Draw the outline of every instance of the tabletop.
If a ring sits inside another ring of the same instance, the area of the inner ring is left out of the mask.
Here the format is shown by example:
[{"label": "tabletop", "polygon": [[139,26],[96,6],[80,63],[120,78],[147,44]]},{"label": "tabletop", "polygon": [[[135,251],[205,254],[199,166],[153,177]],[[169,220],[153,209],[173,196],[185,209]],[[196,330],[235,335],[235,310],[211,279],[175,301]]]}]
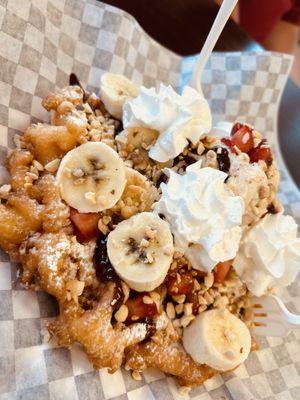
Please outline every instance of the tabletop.
[{"label": "tabletop", "polygon": [[[212,0],[107,0],[103,2],[120,7],[135,17],[147,33],[163,45],[181,55],[188,55],[200,52],[212,24],[218,11],[218,5]],[[298,160],[300,153],[300,89],[289,79],[282,100],[279,115],[279,142],[284,159],[293,179],[300,189],[300,168],[298,168]],[[244,32],[235,22],[230,19],[215,47],[215,51],[264,51],[262,47]]]}]

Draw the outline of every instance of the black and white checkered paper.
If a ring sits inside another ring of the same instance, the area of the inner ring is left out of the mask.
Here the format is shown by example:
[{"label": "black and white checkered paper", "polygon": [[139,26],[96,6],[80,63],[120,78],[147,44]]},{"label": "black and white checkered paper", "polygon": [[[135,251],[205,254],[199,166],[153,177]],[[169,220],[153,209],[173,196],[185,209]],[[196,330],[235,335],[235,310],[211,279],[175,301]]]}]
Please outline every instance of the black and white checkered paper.
[{"label": "black and white checkered paper", "polygon": [[[13,135],[23,131],[30,122],[48,119],[47,113],[41,107],[41,99],[52,90],[66,85],[70,72],[75,72],[85,86],[97,92],[101,74],[105,71],[120,73],[145,86],[156,86],[162,81],[180,89],[184,84],[188,84],[195,57],[182,58],[169,51],[151,39],[131,16],[122,11],[95,1],[73,0],[0,0],[0,178],[3,184],[7,178],[2,164],[8,148],[13,148]],[[23,290],[17,279],[17,268],[4,253],[0,254],[0,400],[100,400],[105,399],[126,400],[151,400],[184,399],[179,394],[173,379],[155,370],[147,370],[140,381],[133,381],[128,371],[120,370],[112,376],[106,370],[94,371],[78,345],[68,349],[58,347],[45,341],[45,321],[57,314],[56,304],[43,292],[34,293]],[[275,149],[282,174],[282,181],[279,196],[287,212],[291,214],[300,222],[300,196],[281,159],[277,140],[276,123],[279,102],[291,65],[291,58],[286,55],[270,53],[218,53],[212,55],[203,76],[203,90],[211,105],[215,122],[225,119],[247,121],[263,132]],[[214,377],[190,392],[189,398],[196,400],[272,400],[300,400],[300,330],[292,333],[286,338],[260,338],[260,351],[251,354],[247,362],[232,373]],[[300,313],[300,279],[283,292],[284,300],[291,310]]]}]

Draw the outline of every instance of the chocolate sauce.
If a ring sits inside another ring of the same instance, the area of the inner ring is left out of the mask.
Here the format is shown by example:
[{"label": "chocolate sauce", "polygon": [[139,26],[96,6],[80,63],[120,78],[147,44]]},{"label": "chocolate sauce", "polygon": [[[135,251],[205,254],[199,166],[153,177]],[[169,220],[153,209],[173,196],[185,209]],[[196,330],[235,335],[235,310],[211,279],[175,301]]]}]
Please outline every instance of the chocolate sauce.
[{"label": "chocolate sauce", "polygon": [[278,212],[275,207],[273,203],[270,203],[267,209],[268,213],[273,214],[277,214]]},{"label": "chocolate sauce", "polygon": [[69,77],[69,85],[74,86],[78,86],[82,88],[83,89],[81,84],[76,74],[75,73],[71,73]]},{"label": "chocolate sauce", "polygon": [[144,322],[146,326],[146,336],[144,340],[148,339],[155,334],[156,330],[156,328],[154,322],[152,318],[147,317],[142,321],[140,322]]},{"label": "chocolate sauce", "polygon": [[114,292],[114,296],[113,305],[112,303],[113,310],[119,309],[122,304],[123,304],[124,298],[124,293],[122,288],[120,279],[117,280]]},{"label": "chocolate sauce", "polygon": [[120,278],[119,278],[109,260],[107,252],[107,236],[102,235],[98,238],[95,252],[96,274],[97,278],[102,282],[115,282],[114,299],[112,304],[113,310],[118,309],[121,305],[124,299],[124,295],[121,284]]},{"label": "chocolate sauce", "polygon": [[74,86],[78,86],[82,89],[83,93],[83,100],[85,103],[90,95],[89,92],[86,91],[83,87],[80,81],[75,73],[71,73],[69,77],[69,85]]},{"label": "chocolate sauce", "polygon": [[107,252],[107,236],[101,235],[97,240],[96,248],[95,252],[96,274],[99,280],[105,282],[111,281],[115,282],[119,279],[114,269],[109,260]]},{"label": "chocolate sauce", "polygon": [[216,153],[218,165],[220,170],[227,173],[230,169],[230,161],[229,154],[227,149],[223,147],[214,147],[212,150]]}]

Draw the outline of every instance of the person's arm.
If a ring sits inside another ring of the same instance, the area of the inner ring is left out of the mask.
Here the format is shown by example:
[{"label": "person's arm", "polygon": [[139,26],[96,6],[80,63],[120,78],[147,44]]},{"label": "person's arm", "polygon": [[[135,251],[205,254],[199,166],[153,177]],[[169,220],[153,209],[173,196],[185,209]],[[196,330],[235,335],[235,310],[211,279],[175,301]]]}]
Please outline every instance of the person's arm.
[{"label": "person's arm", "polygon": [[279,20],[276,24],[269,34],[268,34],[264,40],[262,40],[262,45],[268,50],[276,51],[280,52],[293,54],[295,51],[297,46],[299,31],[299,27],[291,23],[284,20]]}]

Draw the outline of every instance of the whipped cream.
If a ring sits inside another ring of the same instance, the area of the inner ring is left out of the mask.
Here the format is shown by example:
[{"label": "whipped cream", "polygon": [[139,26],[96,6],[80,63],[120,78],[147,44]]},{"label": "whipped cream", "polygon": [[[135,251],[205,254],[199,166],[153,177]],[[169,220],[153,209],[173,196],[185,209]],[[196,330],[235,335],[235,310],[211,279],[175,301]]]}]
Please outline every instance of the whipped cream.
[{"label": "whipped cream", "polygon": [[200,94],[194,89],[188,86],[184,87],[182,95],[177,94],[171,87],[161,84],[158,91],[154,88],[149,88],[141,87],[139,96],[126,102],[123,108],[123,124],[124,128],[139,126],[143,126],[158,130],[160,134],[155,144],[150,148],[149,155],[152,159],[161,162],[165,162],[174,158],[181,153],[190,140],[194,145],[200,139],[202,135],[208,133],[211,128],[211,114],[209,106],[202,94]]},{"label": "whipped cream", "polygon": [[175,247],[187,256],[195,269],[211,271],[217,263],[233,259],[237,253],[242,233],[241,225],[244,208],[243,200],[239,197],[234,195],[224,182],[227,176],[224,172],[211,168],[201,168],[201,160],[187,167],[185,175],[180,175],[169,169],[164,170],[169,177],[168,184],[161,184],[162,194],[160,200],[156,203],[154,211],[164,215],[170,226],[175,239]]},{"label": "whipped cream", "polygon": [[300,238],[297,238],[297,224],[291,216],[286,216],[281,213],[276,214],[268,214],[253,227],[246,232],[242,240],[240,249],[238,254],[234,261],[233,265],[237,273],[246,284],[249,290],[256,296],[261,296],[279,287],[288,286],[296,277],[297,273],[300,269]]}]

